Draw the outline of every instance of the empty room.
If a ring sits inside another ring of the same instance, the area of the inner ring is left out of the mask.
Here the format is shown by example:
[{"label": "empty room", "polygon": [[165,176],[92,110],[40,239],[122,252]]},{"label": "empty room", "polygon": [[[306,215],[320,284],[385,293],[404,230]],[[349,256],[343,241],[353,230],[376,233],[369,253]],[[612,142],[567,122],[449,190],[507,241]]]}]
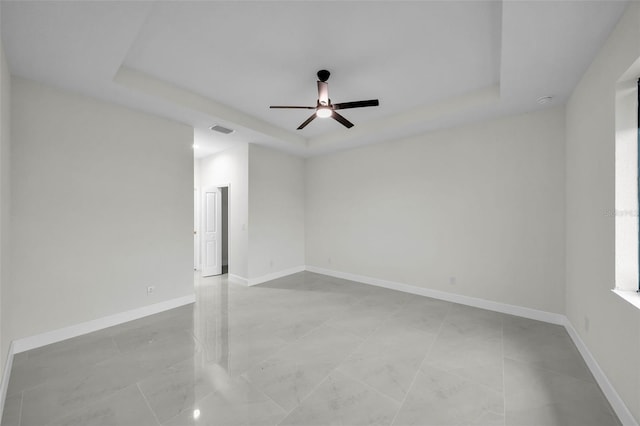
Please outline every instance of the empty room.
[{"label": "empty room", "polygon": [[608,0],[345,1],[121,1],[1,0],[0,11],[0,425],[9,426],[415,425],[420,426],[638,426],[640,419],[639,170],[640,2]]}]

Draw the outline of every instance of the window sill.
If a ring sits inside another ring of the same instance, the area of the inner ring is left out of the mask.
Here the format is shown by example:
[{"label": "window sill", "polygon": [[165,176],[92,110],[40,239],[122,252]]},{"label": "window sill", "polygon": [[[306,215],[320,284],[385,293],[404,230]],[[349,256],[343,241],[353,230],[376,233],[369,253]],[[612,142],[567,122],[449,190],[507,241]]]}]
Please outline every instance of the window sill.
[{"label": "window sill", "polygon": [[640,309],[640,293],[639,293],[635,291],[626,291],[614,289],[611,291],[616,294],[637,308]]}]

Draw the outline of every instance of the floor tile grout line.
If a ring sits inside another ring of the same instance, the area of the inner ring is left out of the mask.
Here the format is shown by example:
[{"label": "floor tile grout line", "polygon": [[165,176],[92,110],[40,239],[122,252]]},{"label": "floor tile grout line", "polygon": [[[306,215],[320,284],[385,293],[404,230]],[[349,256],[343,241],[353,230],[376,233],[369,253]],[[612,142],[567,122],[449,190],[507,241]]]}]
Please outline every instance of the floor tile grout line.
[{"label": "floor tile grout line", "polygon": [[342,328],[338,326],[328,324],[327,326],[338,330],[347,332],[347,333],[352,335],[363,340],[349,355],[350,357],[354,353],[368,340],[387,323],[387,321],[401,309],[401,306],[388,313],[372,331],[363,337],[349,330]]},{"label": "floor tile grout line", "polygon": [[316,390],[320,388],[322,384],[326,381],[332,373],[336,372],[339,366],[359,349],[365,342],[369,338],[364,338],[360,343],[360,344],[338,362],[334,366],[323,378],[320,382],[309,391],[300,401],[298,405],[289,411],[285,417],[281,422],[285,419],[297,408],[301,406]]},{"label": "floor tile grout line", "polygon": [[325,325],[329,320],[329,318],[327,318],[318,325],[309,330],[305,333],[304,333],[300,336],[294,339],[289,342],[286,342],[284,346],[286,346],[291,343],[294,343],[301,340],[320,328]]},{"label": "floor tile grout line", "polygon": [[[19,392],[23,394],[23,398],[25,392],[30,392],[49,383],[51,383],[52,381],[51,379],[46,379],[45,381],[41,382],[38,383],[29,387],[25,388]],[[55,378],[53,381],[54,383],[56,382]],[[9,396],[11,395],[6,395]]]},{"label": "floor tile grout line", "polygon": [[495,393],[500,394],[504,393],[486,384],[471,378],[462,375],[454,371],[444,369],[436,365],[428,363],[423,364],[428,367],[439,371],[455,377],[464,381],[475,385]]},{"label": "floor tile grout line", "polygon": [[[365,338],[363,338],[359,345],[358,345],[338,362],[334,366],[318,384],[314,386],[312,390],[305,395],[295,407],[289,411],[285,417],[277,424],[279,424],[287,418],[288,418],[290,414],[303,404],[305,400],[307,400],[329,377],[343,362],[351,357],[360,347],[384,325],[387,319],[391,317],[396,311],[392,311],[374,330],[374,331]],[[347,330],[343,330],[357,338],[358,336],[352,333]],[[335,328],[337,327],[331,327],[329,324],[328,327]],[[399,306],[398,310],[401,308]]]},{"label": "floor tile grout line", "polygon": [[600,389],[600,387],[597,382],[593,378],[592,380],[579,377],[549,368],[538,365],[533,362],[526,360],[519,359],[509,356],[505,356],[504,358],[518,363],[530,365],[534,368],[546,371],[552,373],[560,375],[564,377],[573,379],[577,381],[583,382],[589,384],[594,385]]},{"label": "floor tile grout line", "polygon": [[[619,419],[608,400],[604,395],[600,386],[595,380],[589,380],[582,378],[576,377],[572,375],[537,365],[529,361],[522,360],[516,359],[512,357],[505,356],[503,360],[509,360],[521,364],[525,364],[533,368],[541,370],[558,375],[560,375],[564,378],[573,380],[594,386],[597,388],[604,402],[607,406],[610,413],[613,417],[619,421]],[[506,418],[506,392],[505,394],[505,420]]]},{"label": "floor tile grout line", "polygon": [[[400,306],[388,314],[380,323],[370,334],[363,338],[359,345],[355,348],[344,358],[340,361],[332,371],[336,370],[345,360],[347,360],[363,346],[367,341],[371,339],[372,336],[381,329],[394,314],[402,308],[402,306]],[[357,335],[346,330],[346,331],[355,336],[358,337]]]},{"label": "floor tile grout line", "polygon": [[314,327],[303,334],[297,338],[290,341],[283,340],[284,343],[275,351],[264,358],[258,361],[244,371],[241,372],[240,375],[245,374],[254,367],[265,361],[270,359],[282,352],[283,350],[292,345],[299,342],[310,335],[314,332],[328,324],[326,324],[331,318],[329,317],[320,324]]},{"label": "floor tile grout line", "polygon": [[276,406],[283,410],[285,414],[285,415],[280,421],[280,422],[285,419],[288,415],[289,414],[287,409],[283,407],[276,401],[272,398],[265,392],[248,378],[249,377],[243,376],[239,376],[240,379],[245,380],[248,384],[254,388],[263,395],[269,400],[273,402]]},{"label": "floor tile grout line", "polygon": [[[427,363],[429,367],[450,375],[454,376],[460,379],[465,381],[476,385],[491,391],[495,393],[504,394],[504,374],[503,377],[503,387],[502,391],[496,389],[488,385],[477,380],[460,374],[452,370],[447,370],[436,365]],[[451,325],[448,318],[443,319],[442,329],[447,323]],[[504,361],[503,357],[501,357],[503,365],[504,365]],[[484,340],[488,337],[483,337]],[[497,336],[489,336],[492,337],[498,337]]]},{"label": "floor tile grout line", "polygon": [[157,425],[160,426],[162,425],[157,416],[155,412],[151,406],[146,396],[142,390],[138,382],[135,383],[135,384],[142,397],[153,416],[156,421]]},{"label": "floor tile grout line", "polygon": [[341,374],[359,383],[383,397],[396,404],[401,404],[401,402],[390,396],[383,393],[377,389],[373,387],[367,383],[349,373],[339,370],[339,366],[331,372],[336,372]]},{"label": "floor tile grout line", "polygon": [[315,386],[303,397],[295,407],[288,411],[286,415],[278,424],[279,425],[285,420],[298,408],[318,389],[319,389],[322,384],[328,379],[331,373],[331,372],[328,374]]},{"label": "floor tile grout line", "polygon": [[87,406],[91,406],[105,401],[115,395],[122,392],[126,389],[130,388],[136,384],[135,382],[130,382],[120,388],[110,392],[105,395],[102,395],[94,400],[87,403],[81,405],[63,413],[56,417],[50,420],[45,426],[49,426],[54,422],[65,418],[73,414],[81,413]]},{"label": "floor tile grout line", "polygon": [[470,378],[461,375],[455,372],[446,370],[442,368],[432,364],[426,363],[422,363],[430,368],[438,371],[455,377],[466,382],[473,384],[484,389],[492,392],[498,394],[502,395],[503,393],[485,384]]},{"label": "floor tile grout line", "polygon": [[[598,389],[601,396],[605,404],[607,405],[609,413],[614,417],[612,418],[619,420],[617,414],[613,410],[609,402],[604,395],[599,385],[595,380],[589,380],[582,378],[576,377],[572,375],[562,372],[537,365],[529,361],[517,359],[505,355],[503,358],[503,367],[504,365],[504,360],[509,360],[521,364],[525,364],[533,368],[545,371],[549,373],[560,375],[564,378],[573,380],[594,386]],[[505,393],[505,421],[506,419],[506,391]],[[503,381],[504,379],[504,372],[503,374]],[[504,347],[504,341],[503,344]]]},{"label": "floor tile grout line", "polygon": [[452,306],[449,306],[447,312],[444,316],[440,324],[438,331],[427,352],[420,363],[404,397],[397,411],[390,424],[390,426],[393,426],[400,412],[404,406],[406,402],[408,396],[411,392],[416,381],[419,375],[423,365],[425,361],[428,357],[442,331],[445,322],[450,313]]},{"label": "floor tile grout line", "polygon": [[[65,379],[68,372],[74,368],[68,368],[63,370],[65,373],[65,375],[54,379],[48,378],[43,381],[37,383],[22,389],[19,392],[23,394],[23,398],[25,392],[30,392],[40,387],[52,382],[54,383],[58,380]],[[99,361],[80,366],[74,371],[83,370],[90,370],[96,367],[100,366],[104,363],[109,361],[114,358],[120,354],[112,356]],[[10,378],[14,371],[13,366],[10,374]],[[27,353],[27,361],[34,358],[29,358]],[[116,349],[119,353],[119,350],[116,345]],[[51,355],[46,356],[51,358]],[[8,393],[7,396],[11,396]]]},{"label": "floor tile grout line", "polygon": [[[320,324],[299,337],[289,342],[285,342],[285,344],[276,351],[259,361],[240,374],[246,374],[252,368],[265,361],[272,358],[277,355],[287,347],[297,342],[310,335],[315,331],[325,326],[342,331],[344,331],[352,335],[357,338],[361,336],[346,330],[327,324],[332,319],[338,315],[333,315],[328,317]],[[382,327],[389,318],[402,308],[403,304],[388,314],[377,328],[373,332],[363,339],[363,342],[347,356],[350,356],[372,335]],[[343,359],[340,363],[341,363],[345,360]],[[333,372],[335,368],[330,371]]]},{"label": "floor tile grout line", "polygon": [[318,389],[340,365],[354,353],[356,352],[359,347],[363,344],[366,339],[362,339],[364,340],[352,351],[345,356],[339,361],[328,372],[317,385],[312,388],[299,402],[294,408],[289,411],[285,417],[285,419],[297,408],[300,406]]},{"label": "floor tile grout line", "polygon": [[193,337],[197,344],[198,344],[202,347],[204,347],[204,344],[196,334],[195,330],[187,330],[188,333]]},{"label": "floor tile grout line", "polygon": [[[331,371],[332,372],[336,371],[346,376],[355,380],[388,399],[396,403],[402,404],[402,401],[399,401],[392,397],[381,392],[365,382],[349,373],[339,370],[339,367],[355,353],[381,329],[386,325],[388,320],[402,309],[406,302],[405,302],[386,317],[374,331],[363,340],[360,345],[356,348]],[[433,334],[419,328],[408,327],[423,334]],[[427,354],[436,338],[438,334],[434,334],[434,339],[428,349]],[[422,363],[422,359],[417,369],[418,371]],[[405,394],[408,393],[408,389]]]},{"label": "floor tile grout line", "polygon": [[254,363],[248,368],[238,374],[238,376],[242,376],[247,373],[253,368],[257,366],[261,363],[270,359],[274,357],[280,353],[288,347],[294,344],[299,342],[302,338],[306,337],[316,330],[320,328],[325,324],[323,323],[318,326],[313,328],[303,335],[298,338],[288,342],[283,340],[284,343],[276,350],[265,357]]},{"label": "floor tile grout line", "polygon": [[372,389],[381,395],[395,402],[399,402],[394,399],[378,391],[373,387],[358,379],[349,374],[343,372],[337,369],[347,360],[350,359],[353,354],[357,353],[357,351],[379,331],[382,327],[386,325],[387,321],[403,307],[406,302],[400,306],[396,309],[389,313],[373,331],[367,337],[363,339],[361,343],[335,366],[327,376],[334,372],[338,372],[350,378],[352,378],[364,385],[368,388]]},{"label": "floor tile grout line", "polygon": [[[602,392],[599,385],[596,381],[588,367],[584,364],[585,368],[588,373],[590,378],[578,377],[574,375],[544,366],[538,365],[531,361],[508,356],[505,353],[504,358],[513,361],[526,364],[539,369],[557,374],[580,381],[591,384],[595,384],[600,390]],[[570,343],[572,348],[575,352],[580,360],[584,363],[584,360],[580,354],[575,344],[571,339],[566,330],[567,329],[561,328]],[[506,328],[503,323],[503,349],[504,347],[504,331]],[[554,326],[554,324],[542,323],[545,326]],[[523,318],[515,317],[519,320],[523,320]],[[536,335],[541,331],[535,331]],[[527,320],[530,321],[537,321],[535,320]],[[605,399],[609,405],[608,400]]]},{"label": "floor tile grout line", "polygon": [[117,343],[114,337],[112,336],[110,336],[110,338],[115,348],[118,353],[119,354],[123,354],[123,352],[122,350]]}]

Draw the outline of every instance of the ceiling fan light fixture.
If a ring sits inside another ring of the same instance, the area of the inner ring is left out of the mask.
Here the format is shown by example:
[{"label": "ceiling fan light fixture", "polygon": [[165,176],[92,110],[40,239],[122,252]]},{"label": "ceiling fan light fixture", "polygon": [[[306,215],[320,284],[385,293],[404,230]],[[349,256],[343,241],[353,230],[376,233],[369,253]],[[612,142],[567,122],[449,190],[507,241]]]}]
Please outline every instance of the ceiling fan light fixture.
[{"label": "ceiling fan light fixture", "polygon": [[332,109],[327,107],[319,107],[316,112],[316,116],[320,118],[327,118],[331,116],[332,114]]},{"label": "ceiling fan light fixture", "polygon": [[320,118],[332,118],[347,128],[351,128],[355,125],[340,114],[337,110],[376,106],[380,105],[378,99],[373,99],[360,101],[346,102],[332,104],[329,98],[327,79],[329,78],[330,72],[326,70],[320,70],[318,73],[318,79],[317,83],[318,95],[317,103],[315,107],[311,106],[275,106],[271,105],[270,108],[275,109],[300,109],[315,110],[313,114],[298,127],[297,130],[302,130],[317,117]]}]

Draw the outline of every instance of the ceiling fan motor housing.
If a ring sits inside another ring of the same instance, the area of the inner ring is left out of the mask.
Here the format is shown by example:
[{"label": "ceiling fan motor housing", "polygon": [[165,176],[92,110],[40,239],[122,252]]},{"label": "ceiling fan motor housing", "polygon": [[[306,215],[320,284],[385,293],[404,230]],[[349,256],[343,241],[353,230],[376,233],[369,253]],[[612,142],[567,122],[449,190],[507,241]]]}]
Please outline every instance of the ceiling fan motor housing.
[{"label": "ceiling fan motor housing", "polygon": [[321,70],[317,72],[317,76],[320,81],[322,82],[326,82],[330,76],[330,72],[327,70]]}]

